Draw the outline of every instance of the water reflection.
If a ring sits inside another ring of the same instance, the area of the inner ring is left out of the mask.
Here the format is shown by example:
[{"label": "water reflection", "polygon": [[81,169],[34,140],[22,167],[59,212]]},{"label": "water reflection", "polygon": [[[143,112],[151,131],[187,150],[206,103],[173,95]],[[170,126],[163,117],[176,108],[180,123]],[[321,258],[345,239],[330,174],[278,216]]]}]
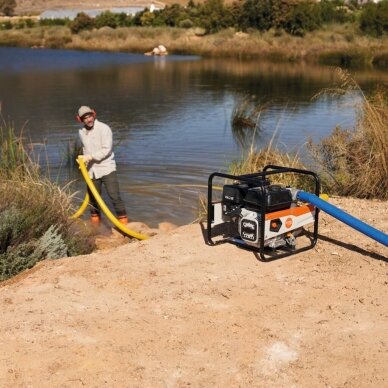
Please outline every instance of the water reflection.
[{"label": "water reflection", "polygon": [[[77,138],[78,126],[74,118],[78,106],[85,104],[93,106],[97,111],[99,119],[112,127],[116,144],[115,148],[124,198],[133,217],[154,225],[164,220],[184,224],[195,218],[198,190],[179,185],[206,184],[208,175],[214,171],[225,171],[229,163],[238,157],[248,142],[237,143],[231,128],[231,114],[236,100],[247,95],[267,106],[260,119],[261,132],[256,138],[258,146],[266,144],[276,131],[279,145],[291,149],[299,149],[309,136],[316,140],[325,136],[338,124],[351,128],[355,119],[354,96],[350,95],[333,99],[310,100],[312,96],[323,88],[332,85],[335,75],[331,68],[273,64],[220,59],[208,59],[200,60],[196,57],[169,57],[157,58],[128,54],[96,53],[0,48],[0,97],[4,114],[13,120],[17,129],[26,124],[31,142],[46,144],[40,148],[41,160],[49,160],[52,175],[64,181],[71,178],[65,167],[64,155],[67,144]],[[387,82],[388,74],[364,71],[355,74],[356,78],[367,91],[378,81]],[[83,188],[82,182],[75,187]]]}]

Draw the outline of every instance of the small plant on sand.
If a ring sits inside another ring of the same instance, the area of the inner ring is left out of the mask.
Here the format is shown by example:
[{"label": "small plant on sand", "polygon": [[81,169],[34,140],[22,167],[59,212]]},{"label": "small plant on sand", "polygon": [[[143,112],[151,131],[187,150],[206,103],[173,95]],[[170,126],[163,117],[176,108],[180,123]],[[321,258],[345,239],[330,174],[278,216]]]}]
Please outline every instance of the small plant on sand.
[{"label": "small plant on sand", "polygon": [[194,222],[205,222],[207,218],[207,198],[204,194],[200,194],[198,198],[197,218],[196,219]]}]

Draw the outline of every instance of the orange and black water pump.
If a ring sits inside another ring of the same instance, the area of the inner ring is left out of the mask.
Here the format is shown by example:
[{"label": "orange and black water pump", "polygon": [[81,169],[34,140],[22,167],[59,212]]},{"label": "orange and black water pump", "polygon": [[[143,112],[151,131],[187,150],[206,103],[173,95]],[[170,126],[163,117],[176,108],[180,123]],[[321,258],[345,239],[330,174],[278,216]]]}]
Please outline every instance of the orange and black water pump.
[{"label": "orange and black water pump", "polygon": [[[320,198],[320,181],[318,175],[312,171],[271,165],[267,165],[262,172],[237,176],[219,173],[211,174],[208,181],[208,203],[207,240],[208,244],[213,245],[223,242],[229,242],[239,246],[259,253],[262,260],[266,260],[288,256],[311,249],[315,246],[318,239],[318,217],[321,210],[378,242],[388,247],[388,235],[358,219]],[[280,173],[283,177],[288,174],[296,174],[300,179],[292,180],[301,182],[310,192],[273,183],[280,179]],[[222,187],[222,197],[217,200],[213,200],[214,178],[222,178],[224,183]],[[303,235],[307,238],[300,239]]]},{"label": "orange and black water pump", "polygon": [[[211,174],[208,181],[208,201],[207,240],[210,245],[228,242],[252,251],[258,252],[263,260],[285,257],[313,248],[317,242],[319,209],[309,203],[299,201],[296,197],[294,189],[275,183],[281,174],[296,174],[306,176],[316,195],[319,196],[320,188],[320,183],[318,175],[311,171],[272,165],[267,165],[262,172],[238,176],[220,173]],[[222,196],[217,200],[213,200],[214,180],[219,178],[223,179]],[[301,247],[297,246],[297,238],[302,235],[308,235],[308,244]],[[310,232],[306,234],[305,228],[310,224]]]}]

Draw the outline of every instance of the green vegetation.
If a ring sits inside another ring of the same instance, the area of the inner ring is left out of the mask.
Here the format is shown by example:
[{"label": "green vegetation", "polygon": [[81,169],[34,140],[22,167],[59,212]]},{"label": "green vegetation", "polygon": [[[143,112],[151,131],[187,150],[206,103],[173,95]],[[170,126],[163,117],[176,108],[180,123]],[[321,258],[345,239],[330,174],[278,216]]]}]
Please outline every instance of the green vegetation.
[{"label": "green vegetation", "polygon": [[143,53],[162,43],[167,47],[170,53],[219,57],[257,58],[277,62],[295,62],[320,63],[338,66],[376,66],[384,68],[388,63],[388,36],[377,38],[370,36],[363,36],[350,24],[335,25],[325,26],[318,30],[306,33],[303,38],[273,29],[262,32],[252,29],[248,34],[231,28],[212,34],[202,35],[203,29],[193,28],[188,29],[171,27],[120,27],[116,28],[106,27],[90,30],[82,30],[77,34],[73,34],[68,26],[59,25],[18,29],[5,29],[0,32],[0,45],[28,47],[63,48],[69,49],[132,52]]},{"label": "green vegetation", "polygon": [[360,16],[360,29],[367,34],[378,37],[388,33],[388,1],[384,0],[376,4],[374,3],[368,3],[363,10]]},{"label": "green vegetation", "polygon": [[319,2],[294,0],[247,0],[225,4],[222,0],[209,0],[199,3],[190,0],[185,7],[175,4],[153,12],[146,9],[134,15],[118,14],[107,11],[93,18],[81,12],[72,22],[68,19],[20,19],[0,21],[0,45],[32,47],[64,48],[94,50],[145,52],[162,43],[167,47],[170,53],[183,54],[196,54],[206,56],[234,56],[249,58],[257,57],[274,61],[302,61],[349,67],[372,66],[386,67],[388,54],[388,0],[359,7],[355,2],[345,3],[341,0],[323,0]]},{"label": "green vegetation", "polygon": [[347,5],[341,0],[323,0],[319,2],[294,0],[248,0],[226,4],[221,0],[209,0],[199,3],[190,0],[185,7],[175,4],[153,12],[146,9],[133,16],[124,14],[118,14],[107,11],[93,18],[81,12],[72,22],[68,23],[73,33],[78,33],[83,30],[108,26],[112,28],[135,26],[170,27],[186,28],[199,27],[205,29],[207,33],[214,33],[230,27],[243,31],[251,29],[262,31],[267,31],[271,29],[283,30],[292,35],[299,36],[304,36],[306,32],[317,30],[328,24],[337,24],[354,23],[365,32],[379,37],[387,32],[387,14],[388,0],[384,0],[378,4],[370,3],[363,8]]},{"label": "green vegetation", "polygon": [[0,280],[7,279],[32,266],[39,261],[48,258],[54,259],[66,256],[89,253],[94,248],[94,244],[90,240],[86,230],[81,223],[68,219],[73,210],[71,204],[72,196],[67,188],[61,188],[42,175],[38,166],[34,163],[24,147],[22,136],[17,137],[12,125],[2,120],[0,127],[0,266]]},{"label": "green vegetation", "polygon": [[[339,68],[340,86],[334,89],[326,90],[321,93],[329,93],[342,94],[350,92],[357,93],[362,97],[359,110],[360,114],[355,128],[351,130],[338,127],[334,129],[332,134],[317,144],[310,141],[308,147],[314,161],[309,165],[302,165],[298,154],[285,153],[273,147],[273,141],[266,147],[258,151],[252,147],[247,155],[230,166],[230,173],[237,175],[261,171],[265,165],[272,164],[298,168],[306,168],[317,172],[320,176],[324,192],[331,194],[364,198],[375,198],[383,200],[388,200],[388,89],[380,87],[369,96],[365,95],[350,75]],[[280,179],[282,183],[296,187],[309,190],[307,181],[291,174],[287,174]]]},{"label": "green vegetation", "polygon": [[208,0],[204,2],[196,3],[190,0],[185,8],[179,4],[167,5],[164,9],[152,12],[146,9],[133,16],[128,16],[124,14],[114,14],[110,12],[105,12],[94,19],[81,12],[70,25],[73,32],[78,33],[84,29],[99,28],[106,26],[113,28],[131,26],[176,27],[185,28],[200,27],[205,29],[207,33],[214,33],[227,28],[234,28],[244,31],[251,29],[266,31],[272,28],[279,30],[283,29],[292,35],[303,36],[306,32],[318,29],[324,24],[354,22],[355,18],[354,13],[340,1],[323,0],[322,2],[278,0],[248,0],[238,3],[226,4],[221,0]]}]

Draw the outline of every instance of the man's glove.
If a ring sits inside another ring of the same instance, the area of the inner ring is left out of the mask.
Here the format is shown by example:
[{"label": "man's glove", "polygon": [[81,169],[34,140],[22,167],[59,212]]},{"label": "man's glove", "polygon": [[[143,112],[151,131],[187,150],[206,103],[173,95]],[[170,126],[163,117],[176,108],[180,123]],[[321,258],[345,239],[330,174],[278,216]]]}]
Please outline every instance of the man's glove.
[{"label": "man's glove", "polygon": [[91,155],[80,155],[80,156],[83,160],[86,166],[87,165],[89,165],[87,164],[93,160],[93,159]]}]

